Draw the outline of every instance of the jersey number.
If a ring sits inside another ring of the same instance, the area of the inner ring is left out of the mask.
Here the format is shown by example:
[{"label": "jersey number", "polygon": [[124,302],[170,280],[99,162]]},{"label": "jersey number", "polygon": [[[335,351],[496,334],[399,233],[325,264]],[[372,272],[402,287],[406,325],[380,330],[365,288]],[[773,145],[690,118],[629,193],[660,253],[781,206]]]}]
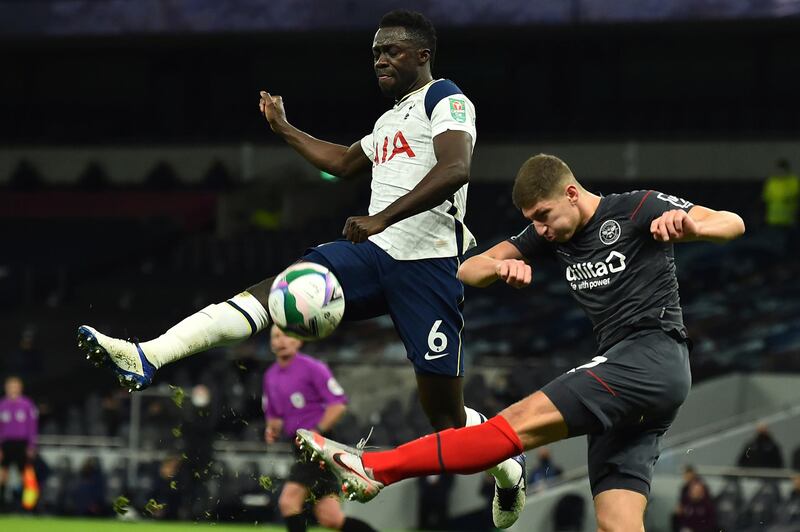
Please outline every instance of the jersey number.
[{"label": "jersey number", "polygon": [[575,372],[580,369],[585,369],[592,368],[598,365],[607,361],[608,359],[602,356],[596,356],[592,358],[592,362],[579,366],[568,371],[567,373],[571,373]]},{"label": "jersey number", "polygon": [[438,330],[443,320],[436,320],[428,335],[428,344],[429,350],[435,353],[439,353],[445,350],[447,346],[447,339],[446,335]]}]

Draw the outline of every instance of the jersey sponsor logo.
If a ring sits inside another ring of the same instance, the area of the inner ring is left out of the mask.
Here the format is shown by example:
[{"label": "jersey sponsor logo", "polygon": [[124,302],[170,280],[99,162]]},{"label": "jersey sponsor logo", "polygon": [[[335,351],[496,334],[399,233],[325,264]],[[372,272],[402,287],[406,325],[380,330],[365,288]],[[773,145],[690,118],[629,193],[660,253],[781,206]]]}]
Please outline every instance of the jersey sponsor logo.
[{"label": "jersey sponsor logo", "polygon": [[334,395],[340,396],[344,394],[344,391],[342,387],[334,377],[330,377],[327,382],[327,387],[330,392]]},{"label": "jersey sponsor logo", "polygon": [[590,290],[599,287],[610,285],[610,274],[622,272],[626,269],[626,262],[627,258],[621,253],[617,251],[611,251],[604,261],[592,262],[585,262],[569,265],[566,269],[566,279],[573,290]]},{"label": "jersey sponsor logo", "polygon": [[27,416],[25,411],[23,410],[17,410],[15,413],[15,418],[19,423],[23,423],[27,420]]},{"label": "jersey sponsor logo", "polygon": [[693,205],[692,203],[684,199],[677,197],[673,195],[669,195],[659,192],[656,197],[661,200],[671,204],[680,209],[686,209]]},{"label": "jersey sponsor logo", "polygon": [[414,158],[416,155],[409,145],[401,131],[397,131],[394,136],[391,142],[392,151],[389,154],[390,141],[388,136],[385,136],[382,147],[375,145],[374,156],[373,162],[375,166],[391,161],[395,156],[403,154],[410,158]]},{"label": "jersey sponsor logo", "polygon": [[450,111],[452,118],[458,122],[462,123],[466,122],[466,108],[464,99],[449,98],[450,107]]},{"label": "jersey sponsor logo", "polygon": [[599,233],[599,237],[602,243],[606,245],[614,244],[619,239],[621,232],[620,224],[615,220],[606,220],[601,226]]},{"label": "jersey sponsor logo", "polygon": [[291,404],[297,409],[303,408],[306,404],[305,398],[302,393],[298,392],[291,393],[290,400]]}]

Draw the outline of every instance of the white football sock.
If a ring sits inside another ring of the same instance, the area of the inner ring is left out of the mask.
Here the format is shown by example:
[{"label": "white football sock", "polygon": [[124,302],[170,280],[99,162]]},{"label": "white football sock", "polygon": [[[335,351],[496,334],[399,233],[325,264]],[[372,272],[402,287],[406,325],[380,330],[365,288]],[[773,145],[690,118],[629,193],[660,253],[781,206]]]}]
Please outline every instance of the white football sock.
[{"label": "white football sock", "polygon": [[[487,470],[487,472],[495,478],[497,486],[501,488],[510,488],[516,486],[520,481],[522,474],[522,466],[516,461],[510,458]],[[482,414],[471,408],[465,406],[466,420],[466,426],[471,426],[478,425],[486,421],[486,417]]]},{"label": "white football sock", "polygon": [[215,347],[239,343],[267,327],[271,322],[268,312],[256,298],[245,291],[224,302],[210,305],[181,321],[157,338],[140,344],[142,350],[149,361],[157,368],[185,357]]}]

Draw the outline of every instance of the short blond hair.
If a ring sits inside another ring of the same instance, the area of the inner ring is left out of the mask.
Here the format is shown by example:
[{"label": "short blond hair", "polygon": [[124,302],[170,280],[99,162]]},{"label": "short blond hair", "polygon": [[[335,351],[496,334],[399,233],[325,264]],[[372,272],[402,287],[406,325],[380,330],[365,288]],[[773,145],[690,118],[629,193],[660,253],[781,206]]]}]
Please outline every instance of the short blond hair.
[{"label": "short blond hair", "polygon": [[577,182],[568,165],[562,160],[555,156],[546,154],[539,154],[526,160],[520,168],[514,182],[512,197],[514,205],[519,209],[529,208],[542,200],[550,199],[557,195],[568,182]]}]

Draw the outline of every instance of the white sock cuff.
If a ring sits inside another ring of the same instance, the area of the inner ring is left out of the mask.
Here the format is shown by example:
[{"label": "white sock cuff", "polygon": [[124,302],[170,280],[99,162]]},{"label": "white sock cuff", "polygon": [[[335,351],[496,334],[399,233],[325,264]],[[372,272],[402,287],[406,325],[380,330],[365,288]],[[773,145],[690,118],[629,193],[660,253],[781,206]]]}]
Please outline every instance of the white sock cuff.
[{"label": "white sock cuff", "polygon": [[465,406],[464,408],[466,415],[466,427],[478,425],[486,421],[487,419],[484,415],[477,411],[471,408]]},{"label": "white sock cuff", "polygon": [[244,291],[227,300],[226,303],[229,304],[244,315],[251,327],[251,334],[255,334],[266,328],[271,322],[270,316],[258,299],[248,292]]}]

